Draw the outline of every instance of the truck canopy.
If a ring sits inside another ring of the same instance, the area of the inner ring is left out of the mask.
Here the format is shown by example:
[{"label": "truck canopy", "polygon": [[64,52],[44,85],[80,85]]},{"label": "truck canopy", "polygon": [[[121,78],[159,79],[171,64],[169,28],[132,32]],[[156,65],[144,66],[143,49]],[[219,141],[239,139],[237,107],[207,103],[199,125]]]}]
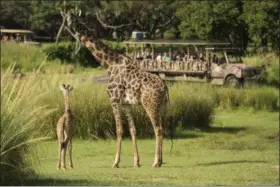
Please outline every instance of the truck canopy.
[{"label": "truck canopy", "polygon": [[166,40],[162,39],[152,40],[144,40],[146,39],[139,40],[135,39],[131,39],[123,42],[123,43],[128,44],[146,44],[163,45],[190,45],[207,46],[227,46],[231,44],[227,42],[214,41],[210,41],[196,40]]}]

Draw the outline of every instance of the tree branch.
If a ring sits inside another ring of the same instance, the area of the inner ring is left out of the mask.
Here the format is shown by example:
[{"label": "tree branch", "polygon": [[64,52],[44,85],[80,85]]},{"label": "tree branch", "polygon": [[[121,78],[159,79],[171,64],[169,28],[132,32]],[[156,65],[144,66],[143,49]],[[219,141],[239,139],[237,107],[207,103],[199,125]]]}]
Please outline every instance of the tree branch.
[{"label": "tree branch", "polygon": [[134,24],[124,24],[116,26],[109,25],[105,23],[101,20],[98,12],[96,10],[96,14],[95,12],[98,21],[99,21],[101,25],[105,28],[117,29],[123,27],[132,25]]},{"label": "tree branch", "polygon": [[172,16],[172,18],[168,20],[168,21],[163,24],[158,25],[157,28],[161,30],[162,28],[166,28],[169,24],[171,24],[173,20],[175,20],[174,16]]},{"label": "tree branch", "polygon": [[61,11],[61,16],[63,17],[63,21],[57,34],[56,39],[56,44],[57,44],[62,31],[65,25],[66,19],[65,13]]}]

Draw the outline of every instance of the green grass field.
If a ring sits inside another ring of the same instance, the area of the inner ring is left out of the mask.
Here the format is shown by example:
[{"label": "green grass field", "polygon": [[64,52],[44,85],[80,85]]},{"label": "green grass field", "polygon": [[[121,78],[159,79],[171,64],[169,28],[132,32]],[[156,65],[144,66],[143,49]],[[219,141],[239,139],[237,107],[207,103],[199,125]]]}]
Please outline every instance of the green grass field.
[{"label": "green grass field", "polygon": [[[166,139],[164,143],[164,163],[162,168],[156,169],[151,168],[154,155],[154,139],[139,139],[138,143],[142,168],[133,168],[132,145],[131,140],[127,139],[123,140],[123,150],[121,168],[117,169],[111,168],[115,152],[115,140],[111,139],[114,133],[114,121],[105,85],[97,84],[92,84],[92,77],[102,75],[107,72],[99,68],[94,69],[83,67],[78,64],[61,64],[60,60],[46,61],[37,74],[35,72],[45,59],[42,49],[34,46],[27,47],[11,45],[3,46],[1,64],[1,141],[0,184],[16,185],[20,181],[25,185],[278,185],[279,173],[279,116],[276,112],[279,108],[279,88],[268,86],[252,87],[240,89],[217,87],[206,84],[197,84],[183,83],[169,84],[171,103],[168,114],[172,115],[173,119],[170,123],[177,126],[177,131],[173,151],[169,154],[171,143]],[[72,108],[76,116],[76,138],[74,142],[74,169],[66,171],[56,171],[57,158],[57,142],[53,139],[48,141],[38,142],[46,137],[55,137],[54,128],[63,106],[62,97],[57,86],[62,83],[68,83],[74,87]],[[142,111],[137,109],[135,113],[135,118],[138,135],[144,137],[151,129],[150,121]],[[266,58],[272,65],[268,72],[268,80],[279,82],[278,60],[274,62],[270,59]],[[262,57],[247,57],[246,63],[254,65],[263,63]],[[183,127],[198,126],[208,127],[209,124],[213,124],[211,129],[201,131],[197,129],[179,130]],[[27,77],[21,80],[11,78],[14,71],[23,71]],[[90,141],[95,136],[110,138],[106,140]],[[8,68],[12,63],[17,63],[13,69]]]},{"label": "green grass field", "polygon": [[38,175],[38,178],[31,178],[25,180],[24,185],[279,185],[279,114],[275,112],[236,110],[230,110],[222,111],[216,111],[214,123],[212,128],[208,130],[202,131],[194,129],[177,132],[174,142],[173,151],[169,154],[171,144],[170,140],[165,139],[164,144],[163,156],[164,162],[162,168],[151,168],[154,156],[154,139],[142,139],[138,140],[141,168],[133,168],[132,144],[130,139],[123,140],[122,154],[120,168],[110,168],[113,162],[115,151],[115,140],[109,140],[88,141],[76,140],[73,142],[74,166],[73,170],[60,171],[56,169],[57,161],[58,157],[56,141],[47,141],[36,144],[30,147],[31,152],[29,156],[32,160],[32,164]]}]

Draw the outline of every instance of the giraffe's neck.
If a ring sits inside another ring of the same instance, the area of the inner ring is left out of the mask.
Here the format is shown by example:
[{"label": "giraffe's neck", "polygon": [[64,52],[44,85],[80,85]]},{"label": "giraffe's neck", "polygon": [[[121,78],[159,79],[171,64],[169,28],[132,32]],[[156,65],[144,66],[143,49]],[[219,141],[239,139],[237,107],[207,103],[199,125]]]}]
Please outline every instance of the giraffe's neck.
[{"label": "giraffe's neck", "polygon": [[115,51],[105,44],[100,40],[96,38],[94,39],[84,36],[83,37],[82,35],[81,40],[83,43],[96,59],[105,69],[109,68],[110,66],[123,64],[126,62],[128,62],[129,57],[121,53]]},{"label": "giraffe's neck", "polygon": [[69,113],[70,111],[70,105],[69,94],[67,94],[69,93],[65,94],[65,113]]}]

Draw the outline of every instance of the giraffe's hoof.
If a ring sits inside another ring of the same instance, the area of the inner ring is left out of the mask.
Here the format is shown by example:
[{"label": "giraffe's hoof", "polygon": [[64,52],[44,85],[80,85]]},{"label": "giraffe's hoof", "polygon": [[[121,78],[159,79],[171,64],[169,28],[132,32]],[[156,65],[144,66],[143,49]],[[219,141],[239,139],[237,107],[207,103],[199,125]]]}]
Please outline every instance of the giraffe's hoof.
[{"label": "giraffe's hoof", "polygon": [[66,167],[62,167],[62,170],[65,171],[66,169]]},{"label": "giraffe's hoof", "polygon": [[70,165],[69,168],[72,169],[73,169],[73,165]]},{"label": "giraffe's hoof", "polygon": [[119,168],[118,164],[113,164],[112,168]]},{"label": "giraffe's hoof", "polygon": [[60,170],[62,168],[58,167],[57,166],[57,170]]},{"label": "giraffe's hoof", "polygon": [[160,164],[159,163],[155,163],[151,166],[154,168],[159,168],[160,166]]},{"label": "giraffe's hoof", "polygon": [[140,165],[138,164],[136,164],[132,167],[136,168],[140,168]]}]

